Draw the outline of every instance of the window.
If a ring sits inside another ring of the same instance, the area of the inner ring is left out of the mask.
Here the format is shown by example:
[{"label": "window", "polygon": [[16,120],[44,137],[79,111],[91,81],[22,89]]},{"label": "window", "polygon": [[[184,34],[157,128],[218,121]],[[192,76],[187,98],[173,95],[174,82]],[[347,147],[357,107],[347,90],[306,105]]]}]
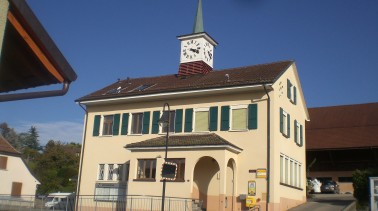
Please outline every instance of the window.
[{"label": "window", "polygon": [[294,123],[294,130],[295,138],[294,136],[295,142],[298,146],[303,146],[303,126],[300,124],[295,120]]},{"label": "window", "polygon": [[281,108],[280,109],[280,132],[286,137],[290,137],[290,115]]},{"label": "window", "polygon": [[118,183],[96,183],[95,190],[95,200],[98,201],[113,201],[121,199],[122,197],[124,198],[126,194],[126,184]]},{"label": "window", "polygon": [[[174,111],[170,111],[170,119],[169,121],[170,125],[169,132],[175,132],[175,118],[176,114],[175,116],[176,112]],[[162,133],[166,133],[167,131],[167,127],[161,127],[161,131]],[[164,111],[167,112],[169,111]]]},{"label": "window", "polygon": [[280,183],[286,185],[291,186],[297,188],[301,188],[302,186],[301,182],[302,178],[302,164],[299,162],[281,153],[280,158]]},{"label": "window", "polygon": [[284,181],[284,159],[283,155],[280,155],[280,182],[283,183]]},{"label": "window", "polygon": [[287,96],[290,101],[294,104],[296,104],[296,87],[292,84],[290,80],[288,78],[287,83]]},{"label": "window", "polygon": [[151,180],[156,178],[156,159],[141,159],[139,160],[138,160],[137,179],[146,180]]},{"label": "window", "polygon": [[168,162],[176,163],[177,165],[177,169],[176,180],[174,181],[185,181],[184,177],[185,175],[185,159],[183,158],[178,158],[174,159],[167,159],[167,163]]},{"label": "window", "polygon": [[99,115],[95,115],[94,119],[93,136],[99,136],[100,134],[104,136],[109,135],[117,135],[119,134],[119,130],[120,114],[115,114],[113,115],[103,115],[105,116]]},{"label": "window", "polygon": [[242,105],[244,106],[231,106],[231,127],[230,125],[231,130],[247,130],[247,120],[248,114],[247,109],[247,105]]},{"label": "window", "polygon": [[209,131],[209,110],[210,109],[206,108],[195,109],[195,115],[194,117],[195,121],[194,126],[194,131],[198,132]]},{"label": "window", "polygon": [[0,169],[4,169],[3,170],[7,169],[7,163],[8,157],[2,156],[0,156]]},{"label": "window", "polygon": [[113,180],[114,166],[114,164],[108,164],[108,179],[106,180]]},{"label": "window", "polygon": [[99,164],[98,176],[98,180],[104,180],[104,174],[105,168],[105,164]]},{"label": "window", "polygon": [[17,197],[21,196],[22,187],[22,183],[18,182],[12,182],[11,196],[19,196]]},{"label": "window", "polygon": [[116,176],[118,181],[123,181],[124,168],[124,164],[118,164],[118,168],[116,170]]},{"label": "window", "polygon": [[106,115],[105,117],[104,115],[103,122],[102,135],[112,135],[113,125],[113,115]]},{"label": "window", "polygon": [[155,85],[156,84],[145,84],[141,85],[130,91],[130,92],[137,91],[143,91]]},{"label": "window", "polygon": [[131,132],[133,134],[142,134],[142,129],[143,117],[143,113],[133,113],[132,115]]},{"label": "window", "polygon": [[257,129],[257,104],[251,104],[247,105],[242,105],[226,106],[222,106],[221,109],[221,131],[226,131],[230,130],[235,131],[241,131]]}]

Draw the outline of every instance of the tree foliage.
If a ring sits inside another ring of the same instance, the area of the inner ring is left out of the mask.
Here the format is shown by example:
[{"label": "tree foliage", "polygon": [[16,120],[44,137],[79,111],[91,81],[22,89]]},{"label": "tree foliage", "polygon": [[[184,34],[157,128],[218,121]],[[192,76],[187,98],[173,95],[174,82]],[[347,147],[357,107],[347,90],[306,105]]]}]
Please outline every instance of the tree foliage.
[{"label": "tree foliage", "polygon": [[370,191],[369,184],[369,177],[374,177],[378,176],[378,169],[367,169],[365,170],[356,170],[353,174],[353,180],[354,196],[358,201],[360,205],[368,204],[369,200]]},{"label": "tree foliage", "polygon": [[32,126],[27,132],[17,133],[13,128],[9,128],[8,123],[0,123],[0,134],[14,147],[21,152],[23,158],[26,162],[33,175],[42,183],[38,186],[37,193],[42,194],[46,194],[52,192],[74,192],[76,189],[76,180],[78,175],[79,161],[81,145],[74,143],[63,143],[59,141],[51,140],[48,142],[44,148],[39,145],[39,135],[36,127]]}]

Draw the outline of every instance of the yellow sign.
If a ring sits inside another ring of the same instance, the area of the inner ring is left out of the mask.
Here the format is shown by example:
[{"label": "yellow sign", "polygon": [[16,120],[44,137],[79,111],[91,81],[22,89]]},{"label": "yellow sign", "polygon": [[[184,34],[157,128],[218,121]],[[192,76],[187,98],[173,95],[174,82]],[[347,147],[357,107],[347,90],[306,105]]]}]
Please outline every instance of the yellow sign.
[{"label": "yellow sign", "polygon": [[267,177],[267,173],[266,169],[257,169],[256,174],[256,178],[266,178]]},{"label": "yellow sign", "polygon": [[255,196],[256,194],[256,182],[254,180],[250,180],[249,182],[248,180],[248,195],[251,196]]},{"label": "yellow sign", "polygon": [[246,201],[246,207],[250,208],[254,206],[255,206],[256,202],[255,198],[252,196],[247,196]]}]

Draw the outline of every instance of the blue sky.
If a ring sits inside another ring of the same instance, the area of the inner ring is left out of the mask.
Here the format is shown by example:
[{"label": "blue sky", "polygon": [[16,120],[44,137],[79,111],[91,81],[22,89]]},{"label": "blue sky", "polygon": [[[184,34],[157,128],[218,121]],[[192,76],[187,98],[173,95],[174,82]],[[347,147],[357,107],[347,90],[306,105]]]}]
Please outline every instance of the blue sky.
[{"label": "blue sky", "polygon": [[[315,107],[378,102],[378,0],[357,1],[353,0],[284,0],[203,0],[204,29],[219,43],[214,54],[214,69],[222,69],[293,59],[296,63],[308,108]],[[174,74],[178,72],[180,45],[177,36],[191,33],[197,4],[197,0],[140,0],[136,1],[124,0],[58,0],[54,1],[26,0],[33,11],[78,75],[78,79],[72,83],[69,91],[66,96],[1,103],[1,122],[6,122],[18,132],[26,132],[32,125],[37,127],[42,145],[51,139],[67,142],[81,142],[84,116],[84,112],[74,100],[112,83],[119,79]],[[60,85],[49,89],[61,89]]]}]

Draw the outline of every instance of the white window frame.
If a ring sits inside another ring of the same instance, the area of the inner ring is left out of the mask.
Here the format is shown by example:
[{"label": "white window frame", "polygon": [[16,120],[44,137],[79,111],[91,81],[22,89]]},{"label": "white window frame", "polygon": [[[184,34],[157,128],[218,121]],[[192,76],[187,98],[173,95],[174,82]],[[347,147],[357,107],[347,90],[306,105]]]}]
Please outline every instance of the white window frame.
[{"label": "white window frame", "polygon": [[[172,110],[169,112],[174,112],[175,114],[173,121],[174,122],[170,121],[170,125],[174,124],[173,125],[173,131],[171,130],[170,129],[169,134],[174,133],[175,133],[175,128],[176,114],[176,110]],[[159,124],[159,134],[166,134],[166,131],[163,131],[163,127]],[[163,115],[163,111],[160,111],[160,115],[159,118]]]},{"label": "white window frame", "polygon": [[[130,115],[128,127],[129,134],[127,134],[133,136],[138,136],[143,135],[143,120],[144,112],[140,111],[141,112],[136,112],[130,113]],[[139,133],[133,133],[133,129],[132,131],[133,125],[133,116],[137,114],[142,114],[141,127],[141,132]]]},{"label": "white window frame", "polygon": [[302,188],[302,163],[284,154],[280,153],[280,183],[293,187],[300,188]]},{"label": "white window frame", "polygon": [[[248,105],[246,105],[242,104],[244,105],[231,105],[230,107],[229,118],[229,122],[230,126],[229,124],[230,130],[228,131],[248,131]],[[233,124],[232,126],[233,120],[233,110],[237,110],[238,109],[246,109],[246,117],[245,115],[246,121],[246,128],[244,129],[233,129]]]},{"label": "white window frame", "polygon": [[296,135],[295,133],[296,139],[296,144],[299,145],[300,145],[301,141],[300,138],[301,140],[301,133],[300,129],[301,125],[298,121],[296,121],[296,125],[293,126],[296,128]]},{"label": "white window frame", "polygon": [[[106,164],[101,163],[101,164],[98,165],[97,178],[97,180],[102,181],[104,181],[106,177],[105,175],[106,171]],[[101,168],[102,167],[104,168]]]},{"label": "white window frame", "polygon": [[[100,131],[99,131],[101,136],[113,136],[114,119],[114,114],[110,114],[108,115],[101,115],[100,127]],[[104,129],[105,117],[107,117],[108,116],[112,116],[112,123],[111,134],[108,134],[104,135]]]},{"label": "white window frame", "polygon": [[285,110],[281,110],[283,111],[282,114],[283,125],[282,128],[283,126],[282,130],[283,128],[282,133],[286,136],[288,136],[288,124],[290,124],[288,121],[288,114]]},{"label": "white window frame", "polygon": [[[210,107],[205,107],[201,108],[197,108],[193,109],[193,120],[192,124],[193,132],[200,133],[207,133],[211,131],[209,131],[210,117]],[[196,112],[207,112],[208,114],[208,129],[205,131],[196,131],[195,124],[196,126]]]},{"label": "white window frame", "polygon": [[109,181],[113,181],[114,179],[114,175],[115,171],[114,164],[107,164],[107,180]]}]

